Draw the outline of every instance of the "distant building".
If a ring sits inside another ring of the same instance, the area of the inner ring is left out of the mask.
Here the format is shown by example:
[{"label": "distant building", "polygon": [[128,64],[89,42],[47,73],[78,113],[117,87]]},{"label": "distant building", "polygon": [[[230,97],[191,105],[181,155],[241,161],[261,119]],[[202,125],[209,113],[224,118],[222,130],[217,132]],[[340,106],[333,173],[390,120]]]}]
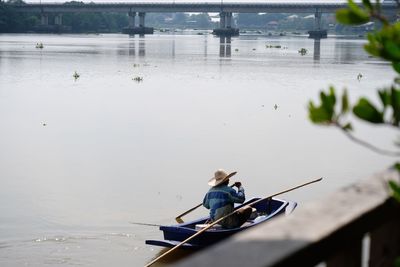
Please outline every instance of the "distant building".
[{"label": "distant building", "polygon": [[299,18],[299,16],[294,14],[289,16],[285,19],[292,20]]}]

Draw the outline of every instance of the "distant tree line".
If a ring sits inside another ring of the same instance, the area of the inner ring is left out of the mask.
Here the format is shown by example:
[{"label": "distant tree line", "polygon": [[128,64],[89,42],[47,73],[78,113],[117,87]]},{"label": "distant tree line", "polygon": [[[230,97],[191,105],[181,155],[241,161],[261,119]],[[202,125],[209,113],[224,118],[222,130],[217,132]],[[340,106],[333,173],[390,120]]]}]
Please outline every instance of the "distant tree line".
[{"label": "distant tree line", "polygon": [[[287,31],[304,31],[311,30],[314,24],[314,20],[311,14],[270,14],[266,13],[254,14],[241,13],[239,14],[234,14],[235,25],[241,29],[261,29]],[[128,25],[128,15],[126,14],[105,12],[107,13],[62,13],[62,21],[63,29],[74,33],[97,32],[119,32]],[[146,26],[158,28],[187,28],[210,29],[217,28],[219,23],[213,21],[208,13],[191,14],[185,13],[146,13]],[[4,33],[37,31],[40,27],[40,13],[21,13],[15,11],[11,4],[26,4],[21,0],[8,0],[5,2],[0,0],[0,32]],[[325,29],[331,29],[336,23],[333,16],[324,14],[322,22]],[[55,14],[49,13],[49,24],[54,24]],[[85,4],[82,2],[72,1],[64,4]],[[270,29],[270,25],[276,26]],[[342,27],[338,30],[343,31]]]}]

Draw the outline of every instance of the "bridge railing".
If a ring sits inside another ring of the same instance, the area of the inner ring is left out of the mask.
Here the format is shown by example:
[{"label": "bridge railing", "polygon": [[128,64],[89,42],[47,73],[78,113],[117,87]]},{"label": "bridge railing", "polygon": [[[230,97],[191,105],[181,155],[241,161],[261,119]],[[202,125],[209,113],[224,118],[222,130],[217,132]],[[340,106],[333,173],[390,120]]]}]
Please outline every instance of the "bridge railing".
[{"label": "bridge railing", "polygon": [[215,266],[286,267],[299,266],[303,267],[321,265],[332,267],[352,267],[367,266],[380,267],[393,266],[396,256],[400,256],[400,205],[388,195],[387,180],[392,179],[399,180],[397,174],[388,172],[349,186],[338,191],[320,201],[299,206],[297,210],[287,217],[281,217],[242,233],[236,235],[225,241],[198,253],[176,265],[180,267]]}]

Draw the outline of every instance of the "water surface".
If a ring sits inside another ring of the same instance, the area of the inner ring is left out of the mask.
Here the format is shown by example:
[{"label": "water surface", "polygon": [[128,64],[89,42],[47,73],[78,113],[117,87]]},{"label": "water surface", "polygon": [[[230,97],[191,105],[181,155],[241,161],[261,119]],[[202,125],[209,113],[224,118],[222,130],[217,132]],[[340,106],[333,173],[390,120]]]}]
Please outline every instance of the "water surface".
[{"label": "water surface", "polygon": [[[207,183],[216,168],[239,171],[234,180],[242,180],[248,196],[265,196],[317,177],[325,177],[324,182],[281,196],[303,203],[316,200],[339,188],[387,167],[393,159],[377,155],[351,142],[337,130],[315,126],[308,121],[306,107],[310,99],[317,99],[318,91],[334,84],[339,90],[347,86],[352,100],[363,94],[376,99],[375,89],[389,83],[394,74],[389,65],[368,56],[362,49],[365,40],[330,38],[319,43],[305,37],[243,36],[230,40],[221,40],[208,34],[193,33],[128,37],[124,35],[0,35],[0,197],[0,265],[5,266],[140,266],[158,254],[160,248],[144,246],[144,239],[161,237],[157,228],[131,225],[130,221],[164,224],[173,223],[176,215],[199,203],[208,189]],[[389,149],[394,132],[371,129],[367,124],[357,124],[357,135]],[[297,51],[305,47],[309,52],[302,57]],[[44,49],[35,49],[36,42],[44,43]],[[200,210],[187,218],[207,213]],[[143,77],[143,82],[135,82],[134,77]],[[73,77],[75,70],[80,76],[76,81]],[[361,81],[356,80],[359,73],[363,75]],[[266,48],[268,44],[282,48]]]}]

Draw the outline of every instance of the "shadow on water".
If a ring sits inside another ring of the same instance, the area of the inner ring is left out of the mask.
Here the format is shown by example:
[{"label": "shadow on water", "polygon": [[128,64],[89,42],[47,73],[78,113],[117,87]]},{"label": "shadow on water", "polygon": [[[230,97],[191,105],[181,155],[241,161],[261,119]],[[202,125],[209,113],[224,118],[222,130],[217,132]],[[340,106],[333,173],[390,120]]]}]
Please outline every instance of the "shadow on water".
[{"label": "shadow on water", "polygon": [[[182,259],[186,258],[194,254],[200,250],[184,249],[178,249],[173,252],[160,259],[160,260],[153,265],[154,266],[172,266],[177,262]],[[155,255],[151,260],[152,260],[158,257],[164,253],[170,250],[170,248],[164,248]]]}]

